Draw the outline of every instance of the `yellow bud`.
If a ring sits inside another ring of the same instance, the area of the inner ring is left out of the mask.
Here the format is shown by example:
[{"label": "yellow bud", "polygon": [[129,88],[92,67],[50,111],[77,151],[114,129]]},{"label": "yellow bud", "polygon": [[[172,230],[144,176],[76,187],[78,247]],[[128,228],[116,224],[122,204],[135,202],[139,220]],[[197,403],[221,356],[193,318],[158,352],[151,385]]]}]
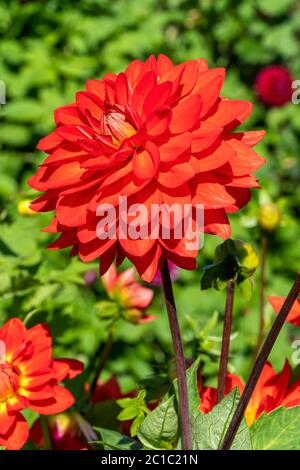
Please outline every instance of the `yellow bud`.
[{"label": "yellow bud", "polygon": [[23,199],[19,201],[17,206],[18,212],[20,215],[25,216],[32,216],[37,214],[37,212],[33,211],[30,207],[31,200],[29,199]]},{"label": "yellow bud", "polygon": [[280,212],[276,204],[272,203],[267,203],[260,207],[258,218],[258,221],[261,228],[267,231],[271,232],[275,230],[279,224],[281,217],[281,216]]},{"label": "yellow bud", "polygon": [[241,265],[243,272],[248,275],[252,275],[255,271],[259,264],[259,258],[251,245],[240,240],[234,240],[234,245],[238,255]]}]

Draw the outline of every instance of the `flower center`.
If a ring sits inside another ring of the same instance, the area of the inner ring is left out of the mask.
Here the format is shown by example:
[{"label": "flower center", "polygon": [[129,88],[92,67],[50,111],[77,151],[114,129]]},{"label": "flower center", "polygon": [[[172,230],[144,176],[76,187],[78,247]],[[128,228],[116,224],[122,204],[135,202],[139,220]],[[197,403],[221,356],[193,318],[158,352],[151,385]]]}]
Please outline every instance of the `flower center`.
[{"label": "flower center", "polygon": [[14,396],[17,391],[19,387],[19,374],[17,370],[12,366],[8,364],[0,364],[0,403],[5,401]]},{"label": "flower center", "polygon": [[105,116],[105,125],[107,133],[111,135],[113,140],[116,145],[120,146],[125,139],[130,137],[136,133],[136,129],[129,123],[125,119],[125,115],[117,111],[113,111]]}]

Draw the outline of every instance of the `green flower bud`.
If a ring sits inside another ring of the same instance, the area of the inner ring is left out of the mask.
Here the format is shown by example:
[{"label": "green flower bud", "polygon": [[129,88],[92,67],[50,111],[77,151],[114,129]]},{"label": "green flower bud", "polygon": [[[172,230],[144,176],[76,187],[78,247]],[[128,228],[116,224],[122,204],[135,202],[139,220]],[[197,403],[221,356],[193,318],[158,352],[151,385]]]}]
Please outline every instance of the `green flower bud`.
[{"label": "green flower bud", "polygon": [[[229,239],[216,247],[215,254],[214,264],[204,267],[205,272],[202,278],[201,283],[202,290],[212,287],[218,290],[222,290],[226,288],[230,280],[234,280],[236,284],[240,284],[253,275],[259,263],[259,258],[251,245],[240,240],[233,240]],[[248,284],[249,287],[252,283]]]}]

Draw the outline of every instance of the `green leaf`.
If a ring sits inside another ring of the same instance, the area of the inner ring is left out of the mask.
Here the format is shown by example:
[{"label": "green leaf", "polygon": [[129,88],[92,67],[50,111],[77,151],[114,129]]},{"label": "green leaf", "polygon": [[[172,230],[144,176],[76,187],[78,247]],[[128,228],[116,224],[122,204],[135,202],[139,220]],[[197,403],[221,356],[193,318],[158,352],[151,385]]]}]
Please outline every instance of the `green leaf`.
[{"label": "green leaf", "polygon": [[[236,387],[232,392],[225,397],[219,404],[214,407],[210,413],[204,415],[200,414],[196,419],[192,430],[193,438],[193,446],[195,450],[218,450],[220,447],[239,400],[239,393]],[[244,420],[237,433],[231,448],[233,450],[252,450],[250,432]]]},{"label": "green leaf", "polygon": [[136,450],[141,448],[138,442],[135,441],[127,436],[125,436],[116,431],[111,430],[97,427],[95,427],[94,430],[101,435],[101,440],[93,441],[92,444],[100,445],[104,447],[104,450]]},{"label": "green leaf", "polygon": [[136,417],[138,412],[137,408],[135,406],[131,406],[124,409],[119,413],[118,418],[120,421],[124,421],[132,419]]},{"label": "green leaf", "polygon": [[238,290],[241,296],[242,297],[246,300],[250,300],[252,296],[253,290],[253,283],[251,279],[252,278],[246,278],[239,284],[238,285]]},{"label": "green leaf", "polygon": [[260,418],[255,422],[251,428],[251,435],[254,450],[300,450],[300,428],[299,424],[300,418],[300,406],[286,409],[284,407],[276,409],[268,414],[262,414]]},{"label": "green leaf", "polygon": [[[200,359],[197,359],[192,365],[186,372],[187,383],[188,393],[188,399],[190,414],[191,421],[193,422],[199,414],[198,410],[200,403],[200,399],[198,389],[197,371],[198,371]],[[174,382],[175,393],[178,400],[178,391],[177,378]]]},{"label": "green leaf", "polygon": [[176,438],[178,433],[178,418],[174,403],[174,395],[173,395],[161,403],[157,408],[147,415],[138,431],[137,435],[139,439],[146,448],[155,450],[160,449],[172,449],[172,444]]}]

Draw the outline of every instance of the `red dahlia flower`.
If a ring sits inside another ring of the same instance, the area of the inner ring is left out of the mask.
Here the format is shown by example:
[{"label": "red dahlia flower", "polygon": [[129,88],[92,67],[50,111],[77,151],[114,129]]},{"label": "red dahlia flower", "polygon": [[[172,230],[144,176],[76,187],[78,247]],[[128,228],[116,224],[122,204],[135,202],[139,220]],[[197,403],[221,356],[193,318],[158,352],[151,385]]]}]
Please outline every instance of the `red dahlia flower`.
[{"label": "red dahlia flower", "polygon": [[[62,234],[49,248],[56,249],[72,247],[71,255],[77,254],[86,262],[100,258],[100,274],[105,273],[116,257],[118,265],[126,257],[130,259],[144,280],[151,281],[166,258],[183,268],[195,270],[198,248],[188,248],[189,236],[175,237],[176,220],[171,219],[169,238],[162,235],[162,217],[161,212],[153,234],[151,207],[177,204],[183,213],[184,204],[193,208],[191,226],[197,229],[195,210],[197,204],[204,205],[204,226],[200,229],[207,233],[217,234],[225,239],[231,235],[227,214],[243,207],[250,199],[250,188],[258,187],[257,181],[251,174],[265,162],[252,148],[264,135],[263,131],[232,133],[251,113],[252,103],[245,101],[225,99],[219,96],[226,70],[220,68],[209,70],[204,59],[193,60],[174,66],[166,56],[161,55],[156,59],[153,55],[144,63],[134,60],[122,74],[106,74],[102,80],[89,80],[84,91],[77,93],[75,103],[60,108],[55,111],[56,130],[40,141],[38,147],[49,155],[29,182],[32,187],[45,193],[31,204],[34,211],[57,211],[47,231]],[[121,223],[126,212],[132,222],[133,214],[119,208],[119,196],[126,196],[128,206],[141,203],[147,212],[138,225],[149,230],[151,235],[136,239],[130,234],[121,237]],[[116,212],[115,224],[108,224],[104,213],[97,214],[97,208],[112,205]],[[99,238],[96,230],[100,225],[101,236],[111,228],[114,236]]]},{"label": "red dahlia flower", "polygon": [[40,414],[48,415],[62,412],[74,404],[74,398],[68,390],[59,384],[63,379],[70,379],[81,373],[83,366],[79,361],[66,359],[52,360],[52,338],[46,325],[42,324],[37,325],[27,330],[23,323],[18,318],[12,318],[0,330],[1,359],[0,364],[0,445],[10,450],[16,450],[21,448],[28,438],[29,428],[25,418],[21,415],[21,410],[28,408]]},{"label": "red dahlia flower", "polygon": [[284,66],[272,65],[263,68],[257,75],[255,81],[255,90],[261,102],[267,106],[281,106],[288,102],[291,98],[292,92],[292,84],[293,80],[290,73]]},{"label": "red dahlia flower", "polygon": [[[290,311],[286,321],[293,324],[297,326],[300,326],[300,298],[297,298],[291,310]],[[268,299],[277,314],[279,313],[286,299],[286,297],[281,297],[269,296]]]},{"label": "red dahlia flower", "polygon": [[[278,375],[269,362],[266,364],[245,412],[245,416],[248,426],[251,426],[256,419],[264,412],[268,413],[281,406],[288,408],[296,406],[300,406],[300,379],[290,385],[291,373],[291,368],[287,360],[282,370]],[[207,414],[217,403],[217,396],[216,389],[209,387],[204,387],[200,386],[199,391],[201,399],[199,410]],[[237,386],[241,394],[243,393],[244,385],[241,379],[237,375],[228,374],[226,384],[226,395]]]},{"label": "red dahlia flower", "polygon": [[[49,435],[51,443],[51,450],[89,450],[90,447],[85,438],[78,422],[84,419],[76,413],[61,413],[57,415],[49,417],[47,421]],[[46,449],[47,447],[44,437],[41,421],[37,420],[34,424],[30,432],[30,440],[38,447]]]},{"label": "red dahlia flower", "polygon": [[146,315],[145,311],[151,303],[154,295],[151,289],[141,286],[135,279],[135,268],[130,268],[118,274],[114,265],[111,265],[106,274],[102,276],[102,282],[111,300],[115,301],[121,311],[124,318],[134,323],[145,323],[154,320],[156,317]]}]

